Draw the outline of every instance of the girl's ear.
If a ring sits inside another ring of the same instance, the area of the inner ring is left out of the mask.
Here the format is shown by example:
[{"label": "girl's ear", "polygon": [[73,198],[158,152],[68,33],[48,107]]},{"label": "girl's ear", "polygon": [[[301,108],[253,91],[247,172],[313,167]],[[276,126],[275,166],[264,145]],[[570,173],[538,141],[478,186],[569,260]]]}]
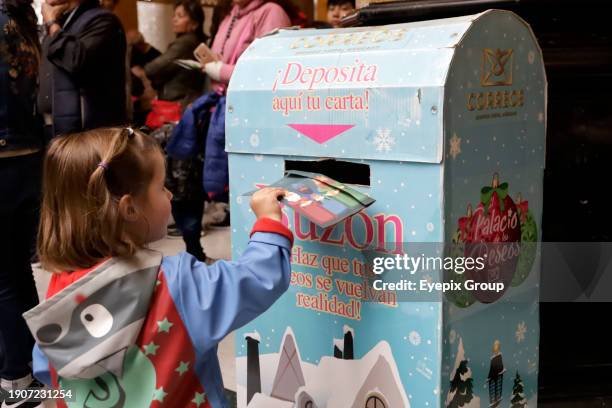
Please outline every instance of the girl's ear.
[{"label": "girl's ear", "polygon": [[118,209],[119,207],[119,212],[124,221],[129,222],[134,222],[138,221],[139,215],[133,199],[131,195],[127,194],[124,194],[119,201]]}]

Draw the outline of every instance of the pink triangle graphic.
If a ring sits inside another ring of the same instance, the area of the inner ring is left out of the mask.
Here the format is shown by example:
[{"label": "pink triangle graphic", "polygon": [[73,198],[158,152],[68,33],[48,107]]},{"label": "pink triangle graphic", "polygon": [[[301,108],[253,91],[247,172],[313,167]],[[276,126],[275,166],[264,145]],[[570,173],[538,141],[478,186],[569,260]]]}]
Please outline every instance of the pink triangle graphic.
[{"label": "pink triangle graphic", "polygon": [[318,143],[321,144],[329,140],[354,127],[354,125],[335,125],[313,124],[288,124],[288,126]]}]

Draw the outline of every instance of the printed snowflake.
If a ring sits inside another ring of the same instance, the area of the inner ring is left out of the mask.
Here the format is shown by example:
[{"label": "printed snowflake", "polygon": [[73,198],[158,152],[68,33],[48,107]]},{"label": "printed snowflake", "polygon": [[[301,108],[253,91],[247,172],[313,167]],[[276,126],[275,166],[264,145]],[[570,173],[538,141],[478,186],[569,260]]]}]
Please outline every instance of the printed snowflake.
[{"label": "printed snowflake", "polygon": [[260,139],[259,141],[259,136],[257,133],[253,133],[252,135],[251,133],[250,140],[249,139],[251,146],[256,147],[259,145]]},{"label": "printed snowflake", "polygon": [[455,330],[451,330],[449,334],[449,340],[451,344],[454,344],[455,340],[456,342],[457,334]]},{"label": "printed snowflake", "polygon": [[449,153],[452,158],[455,159],[461,152],[461,138],[460,138],[455,134],[457,133],[453,133],[453,135],[451,139],[449,139],[450,145],[450,149]]},{"label": "printed snowflake", "polygon": [[415,346],[416,346],[420,345],[421,341],[421,337],[419,333],[415,331],[411,331],[413,332],[410,332],[408,337],[411,344]]},{"label": "printed snowflake", "polygon": [[517,327],[517,329],[515,335],[517,342],[519,343],[524,341],[527,330],[527,326],[526,326],[525,322],[520,322]]},{"label": "printed snowflake", "polygon": [[391,134],[391,129],[387,128],[382,129],[377,129],[376,133],[377,133],[375,137],[373,142],[376,146],[376,150],[380,152],[390,152],[395,144],[395,138]]},{"label": "printed snowflake", "polygon": [[535,60],[535,52],[533,51],[529,51],[528,56],[528,62],[529,64],[533,64]]},{"label": "printed snowflake", "polygon": [[533,361],[528,360],[528,373],[531,374],[538,371],[538,363],[537,359]]}]

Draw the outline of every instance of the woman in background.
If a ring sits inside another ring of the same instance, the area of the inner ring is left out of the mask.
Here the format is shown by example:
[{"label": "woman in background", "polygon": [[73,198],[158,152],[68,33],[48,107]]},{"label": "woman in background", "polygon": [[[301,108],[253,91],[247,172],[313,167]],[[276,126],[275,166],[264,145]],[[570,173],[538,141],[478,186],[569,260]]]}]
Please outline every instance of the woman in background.
[{"label": "woman in background", "polygon": [[175,3],[174,14],[172,21],[173,30],[177,38],[170,44],[164,53],[152,61],[145,65],[144,69],[136,68],[131,71],[140,79],[144,73],[158,91],[159,99],[167,101],[178,101],[182,103],[183,107],[187,105],[203,93],[204,79],[197,71],[185,69],[174,63],[179,59],[193,59],[193,52],[198,45],[206,40],[203,30],[204,13],[198,0],[179,0]]},{"label": "woman in background", "polygon": [[[203,70],[211,79],[212,92],[206,94],[194,101],[173,133],[166,148],[169,158],[168,168],[174,178],[195,180],[202,177],[204,190],[210,199],[219,203],[227,203],[229,186],[227,153],[225,151],[225,95],[233,69],[239,57],[255,39],[275,29],[290,26],[290,19],[282,7],[275,2],[260,0],[234,0],[231,10],[223,19],[216,32],[212,46],[212,52],[215,56],[215,60],[204,65]],[[206,258],[200,244],[200,239],[204,200],[200,201],[190,198],[181,200],[179,190],[173,186],[169,186],[175,197],[172,203],[174,217],[190,253],[197,257]],[[172,162],[198,157],[205,151],[203,175],[201,167],[193,166],[185,172],[174,171],[175,167]],[[229,212],[226,211],[224,220],[216,225],[229,225]]]},{"label": "woman in background", "polygon": [[[254,40],[275,29],[291,26],[291,20],[284,8],[277,1],[255,0],[233,0],[231,9],[221,22],[215,35],[211,49],[216,59],[205,64],[203,70],[211,79],[211,93],[205,95],[198,100],[200,104],[209,114],[210,118],[207,122],[206,141],[203,178],[204,188],[210,199],[219,202],[227,202],[229,181],[227,154],[224,149],[225,145],[225,133],[224,129],[225,115],[225,97],[228,85],[236,63],[241,55]],[[226,213],[226,219],[219,224],[223,225],[229,225],[229,213]],[[297,9],[288,6],[287,9],[291,15]]]},{"label": "woman in background", "polygon": [[45,145],[42,122],[36,111],[37,84],[40,56],[36,17],[30,0],[0,0],[0,198],[0,258],[2,262],[0,275],[0,403],[23,408],[38,406],[39,402],[30,401],[27,396],[3,402],[9,390],[19,390],[42,386],[32,378],[30,365],[34,341],[21,314],[39,303],[31,266],[39,217],[39,205],[41,185],[42,153]]},{"label": "woman in background", "polygon": [[[175,5],[172,23],[174,32],[177,36],[165,52],[144,66],[144,70],[134,67],[131,72],[146,83],[148,78],[158,93],[158,98],[163,101],[181,102],[181,110],[185,108],[204,91],[204,77],[196,70],[185,69],[174,62],[179,59],[194,59],[194,51],[199,44],[208,40],[203,32],[204,14],[199,0],[178,0]],[[187,252],[193,255],[200,261],[205,261],[206,257],[200,242],[202,227],[202,218],[205,196],[201,181],[203,164],[203,141],[199,141],[198,154],[179,160],[167,157],[167,177],[166,186],[173,193],[172,208],[173,217],[185,243]],[[172,130],[172,125],[164,125],[157,132],[165,135],[167,127]],[[153,111],[149,116],[156,113],[153,105]],[[148,119],[146,124],[152,123]]]}]

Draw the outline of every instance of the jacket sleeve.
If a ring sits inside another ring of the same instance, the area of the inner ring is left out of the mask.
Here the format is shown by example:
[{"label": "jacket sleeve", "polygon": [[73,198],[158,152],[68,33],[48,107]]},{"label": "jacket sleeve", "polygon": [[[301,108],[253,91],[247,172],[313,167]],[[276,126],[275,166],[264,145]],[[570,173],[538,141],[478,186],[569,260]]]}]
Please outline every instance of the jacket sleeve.
[{"label": "jacket sleeve", "polygon": [[145,65],[144,69],[146,74],[149,79],[158,82],[162,82],[171,78],[180,70],[185,69],[177,65],[174,61],[183,57],[186,53],[186,49],[190,44],[178,39],[171,43],[166,51],[152,61]]},{"label": "jacket sleeve", "polygon": [[221,67],[219,77],[219,81],[225,84],[229,84],[229,82],[233,73],[234,68],[235,70],[235,64],[224,63]]},{"label": "jacket sleeve", "polygon": [[77,74],[91,67],[99,67],[105,64],[106,50],[116,48],[123,39],[123,30],[115,16],[109,14],[100,16],[89,23],[82,32],[77,35],[60,30],[55,35],[44,38],[42,46],[43,53],[52,64],[72,74]]},{"label": "jacket sleeve", "polygon": [[185,253],[165,258],[162,265],[174,303],[188,331],[196,351],[203,354],[213,349],[229,333],[251,321],[265,311],[288,289],[290,280],[291,232],[276,221],[264,219],[267,225],[256,225],[250,241],[242,256],[235,261],[219,261],[209,266],[196,260],[193,256]]},{"label": "jacket sleeve", "polygon": [[[259,38],[277,28],[289,27],[291,23],[290,19],[281,7],[274,3],[264,5],[266,8],[256,23],[255,28],[255,38]],[[220,82],[228,84],[235,68],[235,64],[223,63],[220,72]]]}]

